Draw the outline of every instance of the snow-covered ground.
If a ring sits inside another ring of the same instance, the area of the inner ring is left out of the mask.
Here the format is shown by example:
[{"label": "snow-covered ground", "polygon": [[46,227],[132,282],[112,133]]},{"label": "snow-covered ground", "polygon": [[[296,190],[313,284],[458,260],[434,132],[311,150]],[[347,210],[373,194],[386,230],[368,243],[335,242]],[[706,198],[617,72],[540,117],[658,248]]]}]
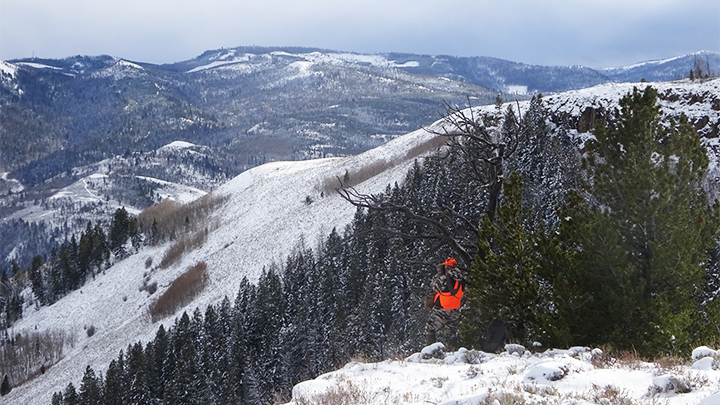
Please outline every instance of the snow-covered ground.
[{"label": "snow-covered ground", "polygon": [[[26,308],[22,319],[14,325],[13,334],[58,329],[73,337],[63,359],[44,374],[21,386],[16,387],[1,402],[11,404],[46,404],[54,392],[61,391],[70,382],[78,386],[86,366],[91,365],[97,372],[105,373],[110,362],[131,343],[151,341],[160,323],[151,323],[147,310],[154,298],[160,295],[179,274],[200,261],[206,262],[210,278],[207,288],[184,311],[218,303],[226,296],[234,299],[243,276],[255,282],[265,267],[281,262],[302,241],[313,249],[334,227],[341,231],[352,220],[355,208],[337,195],[326,191],[327,182],[348,173],[351,177],[372,166],[383,166],[385,170],[356,186],[361,193],[380,193],[389,184],[402,180],[414,159],[407,152],[435,136],[420,130],[395,139],[380,147],[354,157],[271,163],[244,172],[212,193],[224,198],[224,203],[211,216],[210,221],[218,225],[211,228],[204,246],[186,254],[177,264],[163,270],[145,266],[149,258],[157,264],[168,246],[149,247],[115,264],[86,285],[50,306]],[[617,367],[596,367],[586,352],[574,355],[554,351],[543,355],[524,356],[500,355],[481,355],[479,364],[423,362],[412,359],[367,365],[352,363],[343,369],[299,386],[298,392],[314,392],[328,382],[343,380],[343,375],[359,379],[352,386],[365,389],[363,378],[374,380],[366,387],[393,388],[376,396],[393,398],[407,394],[406,403],[441,403],[464,398],[480,404],[492,387],[494,393],[508,388],[530,396],[525,387],[546,387],[538,381],[524,381],[546,362],[569,366],[564,378],[548,383],[554,391],[565,393],[575,384],[574,392],[585,392],[616,384],[628,393],[646,392],[661,371],[650,364],[627,370]],[[608,104],[632,90],[632,85],[607,85],[546,98],[549,110],[581,111],[589,103]],[[676,396],[660,393],[662,401],[649,403],[694,404],[718,389],[718,371],[685,368],[681,372],[697,385],[691,393]],[[720,79],[704,83],[652,83],[662,92],[671,89],[680,92],[719,95]],[[681,99],[675,111],[683,110],[692,118],[708,116],[710,123],[718,122],[720,111]],[[158,292],[151,296],[140,288],[147,277],[158,283]],[[594,403],[589,400],[572,399],[572,394],[561,394],[570,401],[557,403]],[[91,192],[78,182],[78,189],[92,199]],[[92,325],[96,333],[91,337],[84,331]],[[396,403],[391,399],[367,403]],[[484,110],[493,112],[496,106],[486,106]],[[161,321],[168,326],[175,317]],[[522,109],[528,108],[525,102],[519,104]]]},{"label": "snow-covered ground", "polygon": [[716,352],[706,347],[696,349],[693,354],[694,362],[687,358],[686,364],[671,362],[650,363],[631,358],[613,359],[598,349],[576,347],[565,350],[552,349],[533,353],[518,345],[508,345],[502,354],[491,354],[463,349],[449,353],[438,352],[443,344],[437,343],[405,359],[373,363],[351,362],[341,369],[294,386],[292,405],[317,404],[361,403],[366,405],[405,404],[469,405],[530,404],[600,404],[604,405],[619,404],[720,405],[720,372],[717,368],[720,358],[715,359]]}]

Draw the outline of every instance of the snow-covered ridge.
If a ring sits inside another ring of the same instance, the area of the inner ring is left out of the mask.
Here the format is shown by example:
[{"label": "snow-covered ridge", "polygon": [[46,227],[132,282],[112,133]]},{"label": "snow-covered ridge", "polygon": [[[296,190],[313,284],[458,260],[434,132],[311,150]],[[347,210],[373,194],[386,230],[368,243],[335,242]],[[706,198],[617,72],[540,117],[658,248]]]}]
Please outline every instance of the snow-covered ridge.
[{"label": "snow-covered ridge", "polygon": [[381,55],[370,55],[350,53],[324,53],[320,52],[298,53],[292,53],[281,51],[276,51],[265,54],[252,54],[246,53],[239,56],[235,50],[229,50],[214,56],[209,59],[211,63],[196,67],[186,73],[192,73],[220,67],[227,68],[231,66],[246,63],[246,62],[255,63],[262,61],[270,62],[273,57],[281,57],[298,58],[302,60],[302,63],[323,64],[342,66],[350,64],[363,64],[377,67],[392,68],[400,68],[417,67],[421,65],[416,61],[409,61],[401,63],[388,59]]},{"label": "snow-covered ridge", "polygon": [[145,69],[140,65],[118,58],[114,58],[115,62],[113,65],[92,73],[92,77],[104,78],[105,77],[113,77],[117,79],[128,77],[137,77],[142,74],[144,74]]},{"label": "snow-covered ridge", "polygon": [[[659,65],[667,63],[683,58],[688,55],[682,55],[684,56],[679,56],[663,59],[646,61],[624,66],[616,67],[612,67],[597,69],[601,71],[624,70],[629,70],[640,67],[654,65]],[[690,55],[693,56],[700,57],[706,54],[712,53],[708,51],[700,51]]]}]

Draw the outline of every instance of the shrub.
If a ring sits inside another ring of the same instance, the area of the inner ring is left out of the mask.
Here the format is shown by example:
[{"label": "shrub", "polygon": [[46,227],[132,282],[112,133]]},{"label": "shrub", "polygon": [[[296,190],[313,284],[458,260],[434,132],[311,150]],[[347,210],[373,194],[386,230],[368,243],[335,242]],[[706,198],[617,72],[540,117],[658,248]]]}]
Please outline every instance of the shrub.
[{"label": "shrub", "polygon": [[326,178],[320,187],[321,191],[324,195],[334,193],[335,189],[341,185],[337,178],[342,178],[343,187],[353,187],[389,169],[395,166],[395,163],[381,160],[360,168],[355,172],[351,173],[346,170],[344,176],[341,176]]},{"label": "shrub", "polygon": [[448,141],[448,138],[441,136],[436,136],[431,138],[423,143],[417,145],[409,149],[406,154],[406,158],[409,159],[415,158],[423,154],[436,150]]},{"label": "shrub", "polygon": [[184,236],[173,243],[163,256],[159,265],[159,268],[164,269],[170,266],[180,260],[185,252],[195,249],[203,245],[207,237],[208,231],[207,229],[203,229],[188,236]]},{"label": "shrub", "polygon": [[90,325],[90,326],[86,328],[86,332],[88,337],[92,337],[95,333],[96,330],[94,325]]},{"label": "shrub", "polygon": [[363,404],[372,403],[378,397],[378,393],[372,391],[367,387],[363,387],[353,384],[352,381],[344,381],[328,388],[325,392],[316,394],[306,397],[293,398],[298,405],[334,405],[357,404]]},{"label": "shrub", "polygon": [[157,281],[153,281],[153,282],[148,284],[146,288],[146,290],[148,293],[150,295],[155,294],[153,293],[157,291]]},{"label": "shrub", "polygon": [[190,233],[206,226],[206,220],[211,212],[227,199],[210,194],[188,204],[183,205],[167,199],[146,209],[138,215],[139,225],[147,240],[155,245],[164,241],[173,240],[178,235]]},{"label": "shrub", "polygon": [[209,278],[206,263],[201,261],[189,268],[175,280],[171,284],[165,292],[155,301],[150,305],[149,311],[153,323],[157,321],[173,314],[180,308],[190,302],[204,289]]}]

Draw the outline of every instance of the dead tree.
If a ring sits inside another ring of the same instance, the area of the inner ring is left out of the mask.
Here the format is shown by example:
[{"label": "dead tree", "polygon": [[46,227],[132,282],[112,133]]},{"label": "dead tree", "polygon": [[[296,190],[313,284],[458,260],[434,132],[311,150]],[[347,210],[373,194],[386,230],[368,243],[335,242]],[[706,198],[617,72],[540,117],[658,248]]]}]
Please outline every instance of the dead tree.
[{"label": "dead tree", "polygon": [[[504,162],[516,151],[521,127],[521,118],[515,116],[512,107],[508,107],[502,129],[491,127],[500,122],[500,114],[499,105],[494,117],[480,114],[472,108],[465,109],[445,103],[446,110],[439,129],[425,129],[430,133],[448,138],[441,159],[461,158],[463,175],[468,176],[474,186],[470,193],[487,193],[488,199],[483,211],[493,221],[501,193],[504,174],[503,170]],[[480,218],[468,218],[449,205],[439,206],[424,215],[417,214],[409,206],[391,202],[387,196],[360,193],[353,187],[346,186],[341,182],[341,186],[336,189],[343,198],[355,206],[373,211],[402,214],[411,223],[425,225],[426,232],[422,234],[409,234],[396,229],[378,229],[374,230],[388,236],[409,239],[422,239],[435,242],[436,250],[444,246],[450,248],[464,267],[469,268],[474,256],[478,253],[476,238]]]},{"label": "dead tree", "polygon": [[[485,189],[488,193],[488,200],[485,212],[493,222],[501,193],[504,176],[504,165],[506,160],[516,151],[519,141],[522,120],[520,116],[520,109],[518,104],[518,118],[510,105],[506,111],[502,129],[495,128],[491,129],[491,125],[499,122],[500,104],[497,104],[495,117],[480,115],[471,107],[465,110],[445,102],[446,112],[440,130],[429,130],[432,134],[447,137],[450,151],[458,150],[467,166],[467,174],[473,177],[480,188]],[[468,97],[468,106],[470,101]]]}]

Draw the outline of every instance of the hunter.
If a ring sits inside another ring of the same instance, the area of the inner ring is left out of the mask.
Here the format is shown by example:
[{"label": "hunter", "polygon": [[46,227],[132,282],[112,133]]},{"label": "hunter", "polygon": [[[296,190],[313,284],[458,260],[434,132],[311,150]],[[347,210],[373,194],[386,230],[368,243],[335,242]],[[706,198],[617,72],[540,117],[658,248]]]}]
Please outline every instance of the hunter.
[{"label": "hunter", "polygon": [[426,341],[428,346],[438,341],[438,335],[444,335],[444,342],[452,352],[457,349],[457,341],[460,310],[465,280],[463,272],[458,268],[456,260],[451,257],[435,267],[437,272],[432,281],[431,310],[426,326]]}]

